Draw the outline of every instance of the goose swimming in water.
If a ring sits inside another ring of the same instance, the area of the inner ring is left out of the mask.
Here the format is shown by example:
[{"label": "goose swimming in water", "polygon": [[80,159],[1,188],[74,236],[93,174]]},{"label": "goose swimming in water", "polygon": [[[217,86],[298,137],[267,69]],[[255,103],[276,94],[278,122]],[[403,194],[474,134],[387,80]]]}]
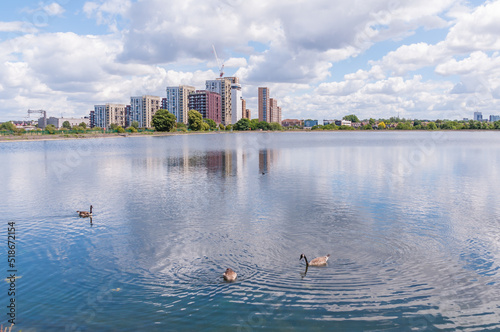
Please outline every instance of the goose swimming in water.
[{"label": "goose swimming in water", "polygon": [[224,280],[229,281],[234,281],[236,279],[237,275],[237,273],[230,268],[227,268],[224,274],[223,275]]},{"label": "goose swimming in water", "polygon": [[90,208],[90,212],[86,211],[76,211],[79,215],[79,216],[83,218],[90,217],[92,216],[92,208],[93,208],[91,204]]},{"label": "goose swimming in water", "polygon": [[299,259],[300,261],[303,257],[305,259],[306,265],[307,266],[321,266],[326,265],[327,262],[330,256],[330,254],[329,254],[325,256],[318,257],[314,259],[309,262],[304,254],[301,254],[300,258]]}]

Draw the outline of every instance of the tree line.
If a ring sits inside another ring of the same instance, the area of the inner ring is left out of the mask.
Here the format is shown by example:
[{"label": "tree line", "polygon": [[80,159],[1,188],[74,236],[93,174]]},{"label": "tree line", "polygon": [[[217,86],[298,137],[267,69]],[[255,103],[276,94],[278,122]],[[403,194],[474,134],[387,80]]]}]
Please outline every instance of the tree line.
[{"label": "tree line", "polygon": [[257,119],[242,119],[233,125],[230,124],[225,127],[222,123],[217,125],[215,121],[211,119],[203,119],[202,114],[195,110],[188,111],[188,122],[187,126],[181,122],[176,122],[176,119],[175,115],[164,109],[160,109],[154,114],[152,121],[153,127],[158,131],[185,131],[192,130],[190,131],[229,130],[236,130],[240,131],[253,130],[282,130],[281,124],[277,123],[269,123],[265,121],[260,121]]},{"label": "tree line", "polygon": [[[364,123],[364,125],[356,126],[361,130],[373,130],[377,129],[382,130],[386,129],[403,130],[436,130],[440,129],[445,130],[495,130],[500,129],[500,121],[490,122],[470,120],[466,121],[448,120],[442,120],[428,121],[416,119],[412,120],[398,117],[393,117],[386,119],[382,119],[376,120],[372,118],[366,120],[360,121],[356,115],[352,114],[343,117],[343,120],[351,121],[353,123]],[[334,124],[330,124],[326,125],[317,125],[310,128],[313,130],[356,130],[351,126],[337,126]]]}]

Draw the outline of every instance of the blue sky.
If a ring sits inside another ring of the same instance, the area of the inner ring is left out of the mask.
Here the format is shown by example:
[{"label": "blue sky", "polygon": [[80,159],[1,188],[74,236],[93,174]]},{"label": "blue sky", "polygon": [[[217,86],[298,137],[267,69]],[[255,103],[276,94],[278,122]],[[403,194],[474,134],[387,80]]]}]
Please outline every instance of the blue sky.
[{"label": "blue sky", "polygon": [[335,119],[353,113],[362,118],[387,118],[398,114],[402,117],[428,119],[453,119],[472,118],[473,111],[482,111],[484,116],[499,114],[500,82],[500,1],[423,0],[416,2],[369,0],[298,0],[286,2],[276,0],[260,1],[226,0],[186,1],[140,0],[97,0],[91,1],[58,0],[42,1],[3,2],[0,7],[0,121],[25,119],[27,109],[46,109],[50,116],[85,116],[97,104],[109,102],[127,104],[131,95],[152,94],[164,97],[166,86],[187,84],[203,90],[205,80],[219,76],[212,45],[225,64],[225,74],[240,76],[244,96],[253,118],[257,118],[257,87],[267,86],[283,110],[283,118]]}]

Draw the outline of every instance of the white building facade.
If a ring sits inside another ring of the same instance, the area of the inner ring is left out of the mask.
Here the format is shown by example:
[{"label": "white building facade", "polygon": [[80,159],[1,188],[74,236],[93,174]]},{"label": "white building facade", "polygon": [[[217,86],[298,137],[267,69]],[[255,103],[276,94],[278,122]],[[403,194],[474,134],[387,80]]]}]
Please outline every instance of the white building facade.
[{"label": "white building facade", "polygon": [[232,124],[234,124],[238,122],[242,117],[243,112],[242,109],[242,96],[241,85],[237,83],[233,83],[231,86],[232,111]]}]

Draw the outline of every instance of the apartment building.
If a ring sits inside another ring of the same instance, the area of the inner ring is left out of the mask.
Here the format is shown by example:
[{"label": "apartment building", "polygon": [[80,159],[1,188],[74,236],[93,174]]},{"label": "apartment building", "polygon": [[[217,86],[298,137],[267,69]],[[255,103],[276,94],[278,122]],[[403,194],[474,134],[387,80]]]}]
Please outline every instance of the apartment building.
[{"label": "apartment building", "polygon": [[131,108],[130,109],[129,122],[137,121],[139,123],[139,127],[149,128],[152,127],[151,121],[153,117],[156,112],[161,106],[161,97],[148,95],[143,96],[131,97],[130,104]]},{"label": "apartment building", "polygon": [[217,124],[221,123],[222,119],[221,97],[218,93],[205,90],[198,90],[189,95],[189,109],[193,109],[201,113],[202,117],[206,119],[210,119],[214,120]]},{"label": "apartment building", "polygon": [[166,89],[167,97],[165,106],[168,111],[176,116],[177,122],[188,123],[189,99],[189,94],[195,92],[196,89],[194,87],[185,85],[179,85],[181,86],[167,87]]}]

